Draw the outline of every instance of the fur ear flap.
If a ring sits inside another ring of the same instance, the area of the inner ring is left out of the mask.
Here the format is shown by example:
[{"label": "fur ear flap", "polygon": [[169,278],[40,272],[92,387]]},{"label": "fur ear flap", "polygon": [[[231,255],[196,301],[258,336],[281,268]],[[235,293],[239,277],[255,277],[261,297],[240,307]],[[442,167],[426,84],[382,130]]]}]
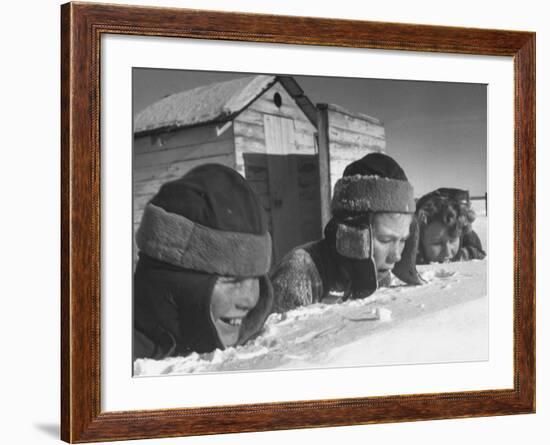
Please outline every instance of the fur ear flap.
[{"label": "fur ear flap", "polygon": [[339,254],[345,257],[355,259],[363,259],[370,258],[372,253],[372,239],[370,226],[366,228],[358,228],[340,223],[339,222],[336,232],[336,249]]}]

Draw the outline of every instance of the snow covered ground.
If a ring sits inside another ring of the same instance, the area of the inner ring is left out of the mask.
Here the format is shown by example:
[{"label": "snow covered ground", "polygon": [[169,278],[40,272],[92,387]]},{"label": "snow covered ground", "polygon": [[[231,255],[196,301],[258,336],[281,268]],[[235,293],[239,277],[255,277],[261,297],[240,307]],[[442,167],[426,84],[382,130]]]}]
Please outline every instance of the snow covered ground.
[{"label": "snow covered ground", "polygon": [[[247,345],[201,355],[197,354],[160,360],[139,359],[134,364],[134,375],[139,376],[274,369],[296,369],[353,366],[366,366],[488,360],[488,305],[486,277],[488,264],[487,259],[458,263],[436,264],[418,267],[427,283],[421,286],[408,286],[396,282],[392,287],[379,289],[372,297],[335,304],[317,304],[301,308],[282,314],[271,314],[261,335]],[[474,227],[486,247],[486,217],[479,211]]]}]

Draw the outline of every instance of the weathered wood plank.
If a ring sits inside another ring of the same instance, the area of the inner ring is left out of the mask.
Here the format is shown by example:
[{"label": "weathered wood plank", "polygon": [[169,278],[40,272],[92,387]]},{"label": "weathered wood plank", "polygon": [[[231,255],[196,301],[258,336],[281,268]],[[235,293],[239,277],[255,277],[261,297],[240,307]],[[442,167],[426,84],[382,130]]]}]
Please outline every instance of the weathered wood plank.
[{"label": "weathered wood plank", "polygon": [[308,187],[300,188],[298,195],[300,199],[300,205],[303,212],[307,206],[309,201],[313,205],[317,206],[319,199],[319,191],[315,188],[313,183]]},{"label": "weathered wood plank", "polygon": [[288,155],[288,151],[293,152],[293,122],[291,118],[285,118],[269,115],[264,115],[264,124],[266,139],[266,147],[271,205],[271,215],[273,224],[274,260],[278,261],[288,250],[301,243],[301,232],[296,220],[300,213],[300,204],[298,194],[297,179],[298,175],[295,157]]},{"label": "weathered wood plank", "polygon": [[345,144],[335,141],[330,141],[330,157],[331,161],[334,159],[358,159],[363,156],[370,152],[379,151],[384,151],[385,147],[376,144],[370,145],[361,145]]},{"label": "weathered wood plank", "polygon": [[235,136],[235,145],[237,154],[241,153],[240,154],[248,152],[257,153],[265,153],[265,142],[262,140],[254,139],[241,136]]},{"label": "weathered wood plank", "polygon": [[151,139],[148,135],[144,137],[140,137],[134,138],[133,143],[133,152],[134,154],[147,152],[152,150],[151,145],[152,144]]},{"label": "weathered wood plank", "polygon": [[342,144],[353,145],[371,146],[376,145],[385,147],[386,141],[384,137],[373,136],[368,134],[355,132],[334,127],[329,127],[329,135],[331,142],[338,142]]},{"label": "weathered wood plank", "polygon": [[230,140],[233,138],[231,121],[230,123],[210,124],[180,129],[176,131],[166,132],[148,136],[142,136],[134,139],[134,153],[141,153],[164,150],[188,145],[225,140]]},{"label": "weathered wood plank", "polygon": [[248,178],[246,178],[248,182],[253,190],[258,196],[265,195],[269,195],[269,189],[268,185],[266,181],[254,181]]},{"label": "weathered wood plank", "polygon": [[295,140],[295,135],[293,122],[291,118],[283,118],[267,114],[264,117],[265,138],[266,146],[266,153],[269,155],[286,155],[296,153]]},{"label": "weathered wood plank", "polygon": [[332,188],[330,158],[329,138],[328,131],[328,111],[326,107],[317,106],[317,113],[318,131],[317,135],[319,166],[320,195],[321,207],[321,227],[325,227],[331,217],[331,204]]},{"label": "weathered wood plank", "polygon": [[234,150],[234,144],[233,139],[224,139],[221,140],[186,146],[182,146],[150,152],[136,154],[134,157],[134,169],[138,169],[157,166],[169,165],[175,162],[197,160],[208,157],[216,156],[229,155],[233,154]]},{"label": "weathered wood plank", "polygon": [[234,126],[234,137],[238,136],[242,137],[255,139],[260,140],[265,140],[265,134],[264,129],[263,122],[254,122],[254,123],[242,121],[235,121]]},{"label": "weathered wood plank", "polygon": [[140,185],[152,181],[164,180],[168,177],[180,177],[196,166],[208,163],[219,163],[234,168],[235,164],[235,157],[230,153],[229,155],[224,155],[207,157],[186,161],[179,161],[166,165],[147,167],[134,170],[134,185]]},{"label": "weathered wood plank", "polygon": [[319,221],[313,221],[309,222],[302,223],[301,228],[301,233],[304,243],[317,240],[322,238],[322,231],[318,222]]},{"label": "weathered wood plank", "polygon": [[[238,122],[246,123],[250,124],[263,125],[263,115],[266,113],[253,108],[254,104],[251,104],[251,108],[247,109],[237,116],[235,117],[234,124]],[[292,117],[294,121],[296,131],[301,131],[305,133],[313,133],[316,131],[315,126],[304,116],[306,115],[296,114]]]},{"label": "weathered wood plank", "polygon": [[383,124],[377,124],[346,114],[329,109],[328,111],[329,123],[329,127],[337,127],[346,130],[350,130],[358,133],[371,135],[376,137],[383,138],[385,137],[385,130]]},{"label": "weathered wood plank", "polygon": [[[265,139],[265,134],[263,120],[261,124],[238,121],[236,121],[234,125],[234,134],[236,138],[247,138],[255,142],[262,143]],[[294,127],[294,138],[296,150],[305,154],[311,153],[315,153],[316,149],[314,141],[314,134],[309,130],[297,130],[295,125]],[[238,149],[246,150],[246,144],[241,144]]]},{"label": "weathered wood plank", "polygon": [[261,167],[249,166],[245,165],[245,176],[247,180],[254,182],[258,182],[267,181],[268,177],[267,167]]},{"label": "weathered wood plank", "polygon": [[265,154],[249,153],[244,153],[242,158],[243,166],[243,174],[247,180],[257,182],[263,182],[267,184],[268,178],[268,172],[267,157]]}]

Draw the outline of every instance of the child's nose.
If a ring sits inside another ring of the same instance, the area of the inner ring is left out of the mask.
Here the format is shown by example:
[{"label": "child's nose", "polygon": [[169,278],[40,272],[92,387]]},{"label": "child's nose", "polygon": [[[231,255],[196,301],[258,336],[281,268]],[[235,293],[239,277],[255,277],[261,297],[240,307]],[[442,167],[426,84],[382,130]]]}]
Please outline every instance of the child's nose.
[{"label": "child's nose", "polygon": [[387,261],[391,264],[394,264],[400,261],[401,257],[402,249],[401,249],[399,244],[397,243],[393,243],[389,253]]},{"label": "child's nose", "polygon": [[256,305],[259,298],[259,288],[257,280],[253,279],[249,279],[247,280],[243,280],[236,293],[237,293],[235,300],[235,306],[240,309],[245,310],[250,310]]},{"label": "child's nose", "polygon": [[444,260],[446,260],[450,259],[451,253],[451,248],[449,243],[445,243],[443,246],[443,252],[442,250]]}]

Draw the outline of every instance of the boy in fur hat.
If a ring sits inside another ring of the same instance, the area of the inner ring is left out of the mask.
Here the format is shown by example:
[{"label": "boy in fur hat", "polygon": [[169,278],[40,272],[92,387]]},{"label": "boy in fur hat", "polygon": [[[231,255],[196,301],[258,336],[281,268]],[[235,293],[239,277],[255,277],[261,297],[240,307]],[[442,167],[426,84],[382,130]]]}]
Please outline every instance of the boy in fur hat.
[{"label": "boy in fur hat", "polygon": [[472,228],[472,223],[476,218],[475,212],[471,207],[468,191],[451,188],[440,188],[425,195],[418,200],[416,213],[420,228],[420,240],[417,260],[417,264],[427,264],[431,262],[460,261],[485,258],[486,254],[481,244],[479,237]]},{"label": "boy in fur hat", "polygon": [[332,218],[325,228],[323,239],[297,247],[284,257],[271,274],[275,296],[275,311],[280,312],[318,302],[332,302],[370,296],[378,287],[390,284],[392,270],[402,280],[411,284],[420,284],[421,280],[415,268],[416,248],[418,240],[418,232],[414,217],[415,205],[412,187],[400,166],[390,157],[381,153],[371,153],[347,166],[342,177],[335,186],[332,202]]},{"label": "boy in fur hat", "polygon": [[264,213],[256,196],[245,179],[235,171],[222,165],[208,164],[193,169],[180,179],[164,184],[145,208],[136,238],[139,256],[134,278],[134,358],[152,358],[157,359],[194,352],[202,353],[242,344],[259,332],[271,310],[273,297],[271,284],[267,276],[271,260],[271,240]]}]

